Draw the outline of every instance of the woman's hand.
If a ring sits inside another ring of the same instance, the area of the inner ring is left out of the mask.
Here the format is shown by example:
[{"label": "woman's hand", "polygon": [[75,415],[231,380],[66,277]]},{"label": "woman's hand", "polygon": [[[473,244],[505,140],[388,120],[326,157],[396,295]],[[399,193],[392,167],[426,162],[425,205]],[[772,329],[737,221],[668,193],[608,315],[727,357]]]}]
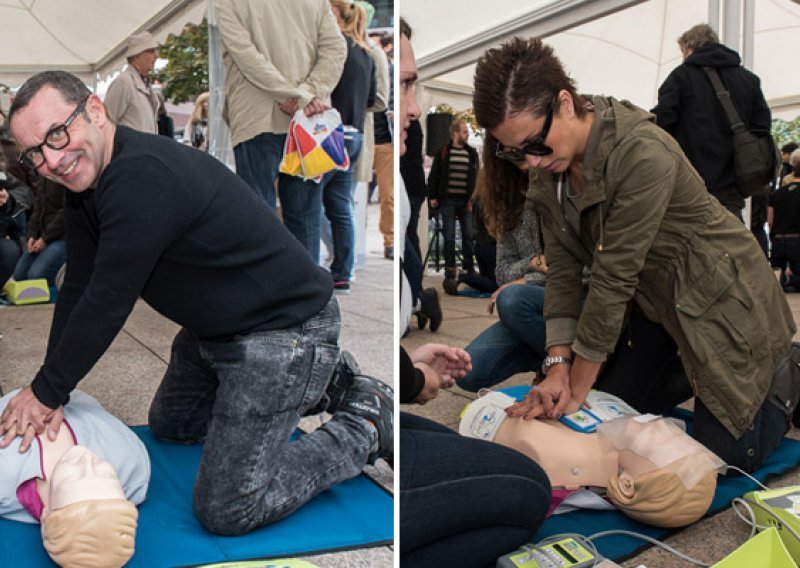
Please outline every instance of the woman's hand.
[{"label": "woman's hand", "polygon": [[488,305],[487,310],[490,315],[494,313],[495,304],[500,293],[505,289],[510,286],[517,285],[527,285],[524,277],[506,283],[499,287],[492,295]]},{"label": "woman's hand", "polygon": [[425,364],[441,377],[442,381],[449,384],[448,388],[454,384],[455,380],[464,377],[472,368],[470,355],[462,349],[441,344],[430,343],[422,346],[410,353],[410,357],[415,366],[419,363]]},{"label": "woman's hand", "polygon": [[513,417],[521,416],[526,420],[531,420],[535,418],[542,418],[559,419],[567,407],[573,405],[569,374],[570,366],[566,364],[560,364],[552,366],[546,378],[528,393],[523,401],[510,406],[506,410],[508,416]]},{"label": "woman's hand", "polygon": [[546,274],[548,270],[548,267],[545,255],[541,253],[541,255],[531,257],[529,264],[530,268],[535,271],[544,273]]}]

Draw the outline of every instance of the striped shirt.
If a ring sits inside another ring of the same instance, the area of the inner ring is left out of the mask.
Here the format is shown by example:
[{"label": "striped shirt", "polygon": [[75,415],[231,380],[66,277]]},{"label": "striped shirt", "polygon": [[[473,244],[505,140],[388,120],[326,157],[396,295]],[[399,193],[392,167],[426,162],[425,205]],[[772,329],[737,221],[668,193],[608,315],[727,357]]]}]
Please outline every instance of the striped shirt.
[{"label": "striped shirt", "polygon": [[454,196],[461,196],[466,198],[468,194],[469,155],[467,148],[458,148],[454,146],[450,149],[449,158],[449,176],[447,190],[447,194]]}]

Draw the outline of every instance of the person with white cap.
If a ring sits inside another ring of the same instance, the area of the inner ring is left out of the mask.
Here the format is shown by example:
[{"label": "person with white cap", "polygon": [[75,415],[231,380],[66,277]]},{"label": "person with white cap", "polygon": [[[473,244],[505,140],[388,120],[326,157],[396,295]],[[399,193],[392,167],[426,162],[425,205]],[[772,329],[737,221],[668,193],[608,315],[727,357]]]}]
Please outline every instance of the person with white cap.
[{"label": "person with white cap", "polygon": [[151,33],[145,31],[129,37],[126,55],[129,66],[110,84],[104,101],[109,117],[114,123],[145,132],[158,133],[157,114],[159,103],[156,93],[152,90],[149,78],[158,55],[158,43]]}]

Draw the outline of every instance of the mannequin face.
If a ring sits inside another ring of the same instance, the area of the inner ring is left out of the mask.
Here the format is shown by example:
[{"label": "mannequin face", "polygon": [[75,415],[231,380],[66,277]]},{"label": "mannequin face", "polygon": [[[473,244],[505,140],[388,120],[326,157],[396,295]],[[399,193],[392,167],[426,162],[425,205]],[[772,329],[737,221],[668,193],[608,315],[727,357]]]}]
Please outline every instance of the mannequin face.
[{"label": "mannequin face", "polygon": [[55,466],[50,482],[50,488],[48,509],[55,510],[79,501],[109,499],[126,499],[117,475],[110,463],[98,457],[85,447],[75,446],[65,453]]}]

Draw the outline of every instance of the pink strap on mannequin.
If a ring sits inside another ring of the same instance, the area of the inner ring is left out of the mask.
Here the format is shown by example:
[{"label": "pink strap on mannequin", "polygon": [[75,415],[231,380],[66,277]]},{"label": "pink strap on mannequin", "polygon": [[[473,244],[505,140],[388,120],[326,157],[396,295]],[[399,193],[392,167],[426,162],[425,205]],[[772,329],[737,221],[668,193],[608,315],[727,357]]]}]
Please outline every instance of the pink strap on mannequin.
[{"label": "pink strap on mannequin", "polygon": [[[40,522],[42,513],[44,508],[44,504],[40,496],[36,481],[40,478],[34,477],[22,483],[16,490],[16,496],[20,503],[31,516]],[[41,480],[46,478],[45,472],[43,449],[42,442],[39,436],[37,437],[39,452],[40,466],[42,473]],[[65,418],[63,423],[67,428],[74,444],[78,444],[74,432]]]}]

